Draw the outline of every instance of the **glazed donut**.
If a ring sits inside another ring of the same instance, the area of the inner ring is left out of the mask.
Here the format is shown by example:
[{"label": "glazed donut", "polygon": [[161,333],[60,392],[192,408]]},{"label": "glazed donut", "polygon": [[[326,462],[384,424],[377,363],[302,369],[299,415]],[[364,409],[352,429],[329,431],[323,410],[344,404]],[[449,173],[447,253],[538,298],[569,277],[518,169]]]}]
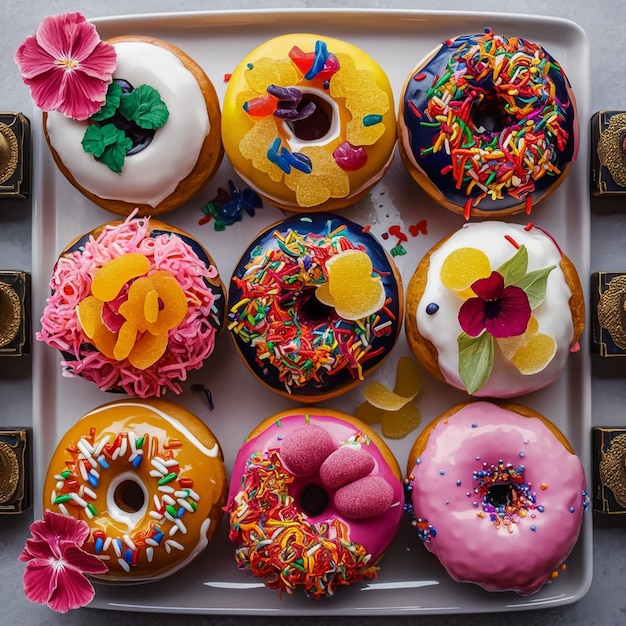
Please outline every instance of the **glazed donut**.
[{"label": "glazed donut", "polygon": [[235,170],[246,183],[272,204],[290,211],[336,210],[356,202],[381,179],[391,163],[396,139],[395,111],[390,83],[383,69],[361,49],[344,41],[312,34],[291,34],[270,39],[251,52],[236,68],[229,80],[222,108],[222,134],[226,153]]},{"label": "glazed donut", "polygon": [[[118,58],[112,81],[126,93],[147,85],[154,89],[169,111],[165,122],[155,130],[140,128],[118,114],[113,119],[78,121],[56,112],[44,113],[44,132],[56,164],[72,185],[97,205],[117,214],[128,215],[138,207],[140,215],[158,215],[178,207],[198,192],[217,171],[223,156],[219,101],[212,83],[201,67],[183,51],[172,44],[154,37],[125,36],[114,38],[105,42],[114,46]],[[83,141],[88,126],[112,123],[122,130],[129,126],[127,136],[133,140],[119,172],[85,151]]]},{"label": "glazed donut", "polygon": [[94,578],[109,583],[136,583],[158,580],[183,568],[203,551],[219,527],[228,490],[227,479],[220,444],[208,427],[194,414],[171,401],[126,399],[99,406],[76,422],[61,439],[51,459],[43,490],[44,509],[83,520],[89,525],[90,534],[83,548],[102,559],[109,571]]},{"label": "glazed donut", "polygon": [[399,112],[399,148],[402,159],[410,174],[435,201],[452,211],[463,215],[499,218],[530,209],[555,189],[565,179],[578,152],[580,135],[575,98],[568,79],[559,64],[539,45],[521,38],[500,36],[487,29],[484,34],[466,35],[447,40],[423,59],[408,77],[403,88]]},{"label": "glazed donut", "polygon": [[[273,391],[298,402],[311,403],[339,395],[357,384],[380,364],[394,346],[402,323],[404,306],[401,279],[392,258],[369,232],[360,225],[332,214],[318,213],[310,216],[295,215],[263,230],[245,251],[234,270],[230,284],[228,326],[239,353],[253,374]],[[338,282],[348,285],[349,291],[328,296]]]},{"label": "glazed donut", "polygon": [[490,591],[515,591],[522,595],[534,594],[546,582],[556,577],[577,540],[588,503],[585,474],[581,463],[563,434],[543,416],[528,408],[514,404],[497,405],[481,401],[456,406],[431,422],[417,438],[408,458],[408,500],[414,516],[414,525],[427,550],[436,555],[450,576],[458,582],[473,582]]},{"label": "glazed donut", "polygon": [[577,351],[585,322],[584,296],[576,268],[550,235],[531,224],[526,226],[495,221],[469,223],[437,244],[422,258],[407,287],[406,335],[410,348],[426,370],[435,377],[474,396],[508,398],[540,389],[555,381],[562,371],[571,351]]},{"label": "glazed donut", "polygon": [[166,390],[181,393],[180,381],[186,380],[188,371],[199,369],[214,350],[216,338],[225,321],[226,294],[216,266],[207,251],[188,233],[158,221],[131,215],[124,220],[103,225],[75,240],[64,249],[56,263],[49,283],[51,292],[41,319],[41,330],[35,337],[62,352],[61,365],[66,376],[79,376],[96,384],[102,390],[122,391],[138,397],[158,396]]},{"label": "glazed donut", "polygon": [[401,474],[395,457],[381,438],[367,426],[354,418],[334,410],[314,408],[294,408],[277,414],[260,423],[247,438],[234,463],[227,506],[230,522],[229,538],[236,546],[236,561],[240,569],[246,569],[264,580],[267,587],[291,594],[298,588],[313,599],[332,596],[339,587],[376,577],[377,565],[395,535],[403,516],[404,496]]}]

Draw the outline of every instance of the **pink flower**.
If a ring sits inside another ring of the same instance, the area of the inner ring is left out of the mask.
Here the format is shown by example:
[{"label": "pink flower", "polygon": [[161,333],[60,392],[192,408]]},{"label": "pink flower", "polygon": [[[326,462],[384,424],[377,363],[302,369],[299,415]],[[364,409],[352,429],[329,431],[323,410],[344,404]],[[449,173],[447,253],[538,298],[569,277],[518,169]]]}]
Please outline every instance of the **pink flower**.
[{"label": "pink flower", "polygon": [[524,333],[530,320],[531,312],[528,296],[521,288],[509,285],[505,288],[503,275],[493,271],[489,277],[477,280],[470,286],[477,297],[466,300],[461,306],[458,317],[461,327],[466,334],[472,337],[476,337],[485,329],[492,337],[501,338],[516,336]]},{"label": "pink flower", "polygon": [[89,534],[89,529],[86,522],[46,510],[43,520],[37,520],[31,526],[32,538],[27,540],[25,548],[18,559],[27,563],[23,580],[25,595],[30,601],[47,605],[52,609],[61,613],[86,605],[93,599],[95,592],[93,586],[83,574],[99,574],[107,572],[108,568],[99,558],[84,551],[82,547]]},{"label": "pink flower", "polygon": [[90,23],[79,13],[68,13],[63,15],[45,17],[41,23],[36,34],[27,38],[17,49],[14,59],[37,107],[45,111],[56,110],[70,118],[85,120],[98,111],[105,101],[108,86],[111,82],[116,63],[116,53],[114,47],[101,41],[94,25]]}]

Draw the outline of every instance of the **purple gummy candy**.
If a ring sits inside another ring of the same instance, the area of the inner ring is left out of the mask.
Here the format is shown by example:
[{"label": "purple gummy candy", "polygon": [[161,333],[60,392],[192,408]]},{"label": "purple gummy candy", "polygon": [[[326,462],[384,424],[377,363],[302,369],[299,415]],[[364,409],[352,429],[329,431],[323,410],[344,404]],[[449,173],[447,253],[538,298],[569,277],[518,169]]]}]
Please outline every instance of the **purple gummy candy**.
[{"label": "purple gummy candy", "polygon": [[280,445],[280,455],[284,464],[289,471],[296,476],[310,476],[315,474],[325,459],[333,452],[335,445],[330,435],[321,427],[311,424],[286,435]]},{"label": "purple gummy candy", "polygon": [[320,477],[325,486],[329,489],[337,489],[351,482],[367,476],[375,468],[375,461],[371,454],[367,451],[361,448],[357,448],[350,446],[343,446],[332,453],[322,464],[320,468]]},{"label": "purple gummy candy", "polygon": [[348,519],[361,519],[380,515],[389,509],[393,503],[394,493],[390,484],[383,478],[379,476],[367,476],[342,487],[335,493],[334,500],[335,507],[340,515]]}]

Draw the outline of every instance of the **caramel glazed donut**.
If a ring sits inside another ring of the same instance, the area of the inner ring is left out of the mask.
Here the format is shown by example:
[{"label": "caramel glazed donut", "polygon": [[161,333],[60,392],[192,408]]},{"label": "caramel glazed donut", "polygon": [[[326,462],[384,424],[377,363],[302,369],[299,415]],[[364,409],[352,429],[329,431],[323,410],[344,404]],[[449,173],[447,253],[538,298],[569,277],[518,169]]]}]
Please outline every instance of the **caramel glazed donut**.
[{"label": "caramel glazed donut", "polygon": [[415,518],[413,523],[427,550],[436,555],[451,577],[456,581],[476,583],[489,591],[515,591],[522,595],[532,594],[565,569],[564,562],[578,539],[584,512],[588,509],[589,501],[583,467],[564,435],[547,418],[521,405],[504,403],[500,406],[483,401],[456,406],[434,420],[424,429],[414,444],[408,459],[407,500],[409,510]]},{"label": "caramel glazed donut", "polygon": [[100,582],[128,584],[146,582],[163,578],[184,567],[203,551],[219,527],[228,488],[221,447],[214,435],[198,417],[171,401],[127,399],[102,405],[84,416],[64,435],[51,459],[43,490],[43,508],[84,521],[89,525],[90,534],[83,548],[101,559],[109,568],[109,572],[94,577]]},{"label": "caramel glazed donut", "polygon": [[[114,46],[117,57],[113,80],[125,94],[146,87],[154,89],[168,112],[163,125],[157,128],[142,128],[131,120],[126,119],[117,111],[113,117],[83,122],[68,118],[57,112],[43,113],[44,132],[56,164],[70,182],[94,203],[116,214],[127,215],[138,207],[140,216],[161,214],[179,206],[195,195],[217,170],[223,157],[219,101],[212,83],[200,66],[183,51],[171,44],[153,37],[123,36],[105,42]],[[93,124],[100,125],[113,124],[132,145],[128,148],[119,173],[85,151],[82,143],[87,127]]]},{"label": "caramel glazed donut", "polygon": [[222,133],[225,151],[236,172],[267,201],[283,209],[293,211],[336,210],[356,202],[380,180],[391,164],[396,138],[396,120],[391,86],[383,69],[361,49],[341,40],[310,34],[291,34],[270,39],[251,52],[236,68],[229,80],[222,108]]},{"label": "caramel glazed donut", "polygon": [[[391,257],[367,229],[349,220],[328,213],[316,213],[309,216],[295,215],[263,230],[243,254],[233,273],[228,296],[230,310],[227,325],[239,353],[256,378],[276,393],[302,403],[311,403],[337,396],[356,385],[379,366],[394,346],[403,321],[404,299],[400,275]],[[350,255],[366,262],[360,274],[351,267],[335,280],[351,287],[346,292],[348,306],[367,302],[372,292],[376,303],[366,311],[348,318],[342,308],[343,300],[323,298],[321,291],[333,291],[333,270],[342,257],[347,260]]]},{"label": "caramel glazed donut", "polygon": [[540,46],[521,38],[498,36],[488,29],[483,34],[465,35],[447,40],[432,52],[412,71],[403,88],[398,118],[399,128],[399,151],[410,174],[433,199],[448,209],[466,216],[501,217],[530,209],[555,189],[565,179],[578,152],[580,135],[575,98],[566,75],[553,57]]},{"label": "caramel glazed donut", "polygon": [[266,587],[290,594],[301,588],[308,597],[315,599],[331,596],[342,586],[375,578],[379,561],[394,537],[403,517],[404,494],[400,471],[392,452],[376,432],[355,418],[336,411],[318,408],[296,409],[273,415],[257,426],[240,449],[234,464],[227,508],[230,518],[230,538],[236,545],[236,560],[239,568],[248,570],[265,581]]}]

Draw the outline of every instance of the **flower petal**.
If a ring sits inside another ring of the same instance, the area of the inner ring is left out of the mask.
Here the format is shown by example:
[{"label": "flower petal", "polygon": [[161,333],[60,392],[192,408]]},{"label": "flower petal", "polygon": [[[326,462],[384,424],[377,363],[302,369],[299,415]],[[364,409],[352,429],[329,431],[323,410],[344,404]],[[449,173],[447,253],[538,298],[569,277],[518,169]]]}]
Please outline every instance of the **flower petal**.
[{"label": "flower petal", "polygon": [[55,587],[50,595],[47,603],[50,608],[61,613],[65,613],[69,610],[79,608],[90,603],[95,595],[95,591],[93,585],[78,571],[68,567],[59,571],[57,582]]},{"label": "flower petal", "polygon": [[30,36],[25,39],[23,43],[19,46],[14,55],[14,59],[23,78],[29,79],[55,68],[55,59],[45,52],[37,43],[35,36]]},{"label": "flower petal", "polygon": [[36,35],[37,43],[51,56],[58,60],[72,60],[79,61],[89,56],[100,40],[94,25],[88,22],[82,14],[76,12],[53,16],[46,16],[41,22]]},{"label": "flower petal", "polygon": [[86,522],[74,518],[50,511],[45,511],[43,520],[38,520],[31,525],[31,532],[34,538],[49,542],[70,542],[75,544],[82,545],[89,535],[89,528]]},{"label": "flower petal", "polygon": [[508,286],[503,291],[499,301],[500,310],[497,317],[490,319],[486,319],[485,324],[488,332],[493,336],[497,338],[511,337],[523,334],[526,330],[531,316],[531,310],[528,298],[524,291],[520,288],[515,286]]},{"label": "flower petal", "polygon": [[97,78],[88,76],[79,71],[63,72],[61,84],[59,88],[59,102],[56,109],[64,115],[79,120],[86,120],[99,110],[106,99],[107,84]]},{"label": "flower petal", "polygon": [[41,604],[47,604],[57,584],[58,572],[59,570],[53,566],[49,560],[45,559],[34,559],[28,562],[23,578],[23,584],[25,595],[30,601]]},{"label": "flower petal", "polygon": [[109,571],[108,566],[96,556],[85,551],[79,547],[74,545],[70,545],[63,551],[63,558],[66,563],[67,567],[83,573],[94,574],[101,574]]},{"label": "flower petal", "polygon": [[472,337],[478,336],[485,328],[485,304],[483,300],[477,297],[468,299],[461,305],[458,316],[459,323],[463,331],[468,335]]},{"label": "flower petal", "polygon": [[49,542],[36,539],[27,539],[25,547],[18,560],[22,561],[28,561],[32,559],[48,559],[59,558],[61,554],[55,541],[54,548],[56,548],[56,552],[53,551],[53,547]]},{"label": "flower petal", "polygon": [[80,63],[80,69],[86,75],[110,83],[112,79],[112,75],[116,67],[117,54],[115,48],[111,45],[104,42],[100,41],[91,54]]},{"label": "flower petal", "polygon": [[471,288],[478,297],[486,301],[492,301],[500,298],[504,287],[504,279],[502,275],[495,271],[487,278],[479,279],[473,283],[472,282]]}]

